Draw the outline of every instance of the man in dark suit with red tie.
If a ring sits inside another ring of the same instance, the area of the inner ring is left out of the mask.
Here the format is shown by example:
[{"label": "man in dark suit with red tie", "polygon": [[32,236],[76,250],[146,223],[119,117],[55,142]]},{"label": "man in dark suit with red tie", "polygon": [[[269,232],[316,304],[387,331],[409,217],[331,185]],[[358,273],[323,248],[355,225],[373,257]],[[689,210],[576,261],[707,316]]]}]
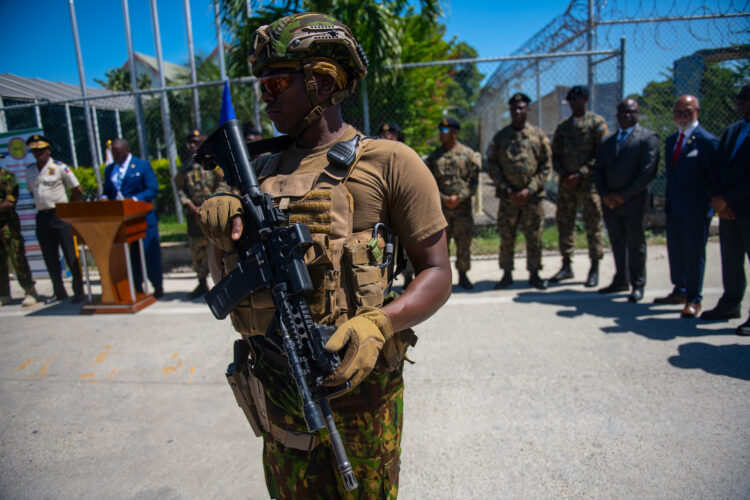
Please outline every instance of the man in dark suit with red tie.
[{"label": "man in dark suit with red tie", "polygon": [[674,103],[673,114],[678,131],[668,137],[665,144],[665,157],[667,181],[665,210],[666,220],[667,246],[673,290],[668,296],[654,299],[655,304],[684,304],[681,318],[694,318],[700,313],[705,262],[705,247],[713,210],[710,204],[711,190],[710,172],[714,162],[718,139],[700,126],[698,119],[700,109],[699,100],[693,95],[683,95]]},{"label": "man in dark suit with red tie", "polygon": [[659,156],[659,140],[657,134],[639,124],[639,105],[634,99],[624,99],[617,108],[618,131],[604,140],[600,147],[595,168],[595,182],[603,204],[603,216],[612,246],[616,272],[611,284],[599,290],[599,293],[614,293],[626,291],[632,286],[628,301],[639,302],[643,297],[646,280],[646,262],[647,248],[645,234],[645,212],[650,200],[649,184],[656,173]]},{"label": "man in dark suit with red tie", "polygon": [[[711,205],[720,217],[719,229],[722,264],[723,295],[714,309],[704,312],[700,319],[713,320],[723,320],[740,317],[740,307],[747,284],[744,268],[745,255],[750,259],[750,81],[742,87],[736,98],[736,107],[743,119],[729,126],[720,139],[716,162],[712,170],[713,178]],[[737,335],[750,336],[750,319],[735,329]]]}]

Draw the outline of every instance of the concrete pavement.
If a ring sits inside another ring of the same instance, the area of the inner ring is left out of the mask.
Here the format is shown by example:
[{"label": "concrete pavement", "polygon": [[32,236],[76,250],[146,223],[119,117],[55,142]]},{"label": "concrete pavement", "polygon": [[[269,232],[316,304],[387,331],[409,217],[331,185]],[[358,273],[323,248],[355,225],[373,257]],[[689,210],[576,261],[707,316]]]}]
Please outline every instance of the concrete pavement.
[{"label": "concrete pavement", "polygon": [[[716,323],[679,319],[679,307],[651,305],[652,298],[670,292],[665,247],[649,247],[647,298],[640,304],[628,304],[624,294],[605,297],[582,287],[588,265],[585,253],[574,258],[575,281],[542,292],[527,287],[524,258],[516,259],[515,285],[500,292],[491,288],[500,275],[495,259],[474,260],[469,275],[478,285],[470,294],[456,288],[448,304],[416,330],[421,340],[409,356],[417,363],[406,368],[405,418],[400,499],[574,498],[747,498],[750,493],[750,415],[750,339],[733,335],[733,328],[747,318],[748,300],[743,305],[743,319]],[[196,281],[192,275],[168,275],[165,299],[135,315],[80,316],[69,302],[22,311],[20,291],[13,282],[14,305],[0,307],[0,498],[137,498],[142,499],[267,498],[260,463],[261,442],[253,436],[224,379],[235,335],[228,320],[217,322],[202,302],[185,300]],[[704,305],[712,308],[722,290],[717,242],[709,242]],[[543,276],[553,275],[561,263],[558,255],[545,255]],[[602,263],[602,286],[613,277],[611,254]],[[40,292],[50,294],[49,280],[39,280]]]}]

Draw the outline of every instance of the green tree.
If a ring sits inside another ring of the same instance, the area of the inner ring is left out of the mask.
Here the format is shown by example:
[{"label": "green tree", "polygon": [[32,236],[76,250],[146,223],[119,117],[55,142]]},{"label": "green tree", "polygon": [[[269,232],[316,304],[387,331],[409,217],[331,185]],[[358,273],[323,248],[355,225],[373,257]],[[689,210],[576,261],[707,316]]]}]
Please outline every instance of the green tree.
[{"label": "green tree", "polygon": [[[115,67],[107,70],[105,74],[105,80],[94,78],[94,81],[103,87],[113,91],[129,91],[132,89],[131,85],[130,70],[122,67]],[[147,89],[152,87],[152,81],[149,75],[144,72],[137,77],[137,85],[139,90]]]}]

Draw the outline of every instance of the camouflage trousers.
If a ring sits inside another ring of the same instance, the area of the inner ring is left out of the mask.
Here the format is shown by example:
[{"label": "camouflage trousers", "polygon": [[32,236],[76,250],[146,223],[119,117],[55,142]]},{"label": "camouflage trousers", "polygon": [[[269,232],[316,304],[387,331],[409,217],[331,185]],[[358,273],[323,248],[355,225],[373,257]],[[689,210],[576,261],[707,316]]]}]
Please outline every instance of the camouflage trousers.
[{"label": "camouflage trousers", "polygon": [[446,231],[447,241],[449,245],[451,238],[453,238],[456,244],[456,269],[463,272],[468,271],[471,266],[471,253],[470,249],[474,231],[474,226],[472,213],[471,200],[466,200],[454,209],[448,209],[443,206],[443,213],[448,224]]},{"label": "camouflage trousers", "polygon": [[[264,431],[263,467],[269,496],[274,499],[393,499],[397,498],[400,461],[400,446],[403,418],[403,388],[402,368],[386,374],[371,374],[347,395],[330,401],[335,420],[359,485],[358,489],[348,493],[343,487],[338,472],[338,466],[325,431],[321,433],[322,441],[309,452],[286,447]],[[285,430],[308,432],[302,415],[299,396],[294,382],[286,368],[276,367],[262,359],[253,371],[263,383],[269,420]]]},{"label": "camouflage trousers", "polygon": [[499,267],[505,271],[513,271],[515,241],[517,232],[520,228],[526,240],[527,255],[527,269],[531,272],[535,272],[541,269],[542,246],[541,241],[543,229],[544,215],[541,198],[534,197],[523,207],[517,205],[508,198],[502,197],[500,201],[497,218],[498,230],[500,237]]},{"label": "camouflage trousers", "polygon": [[600,260],[603,256],[602,217],[602,210],[600,197],[593,182],[583,180],[575,190],[568,190],[558,183],[558,193],[556,218],[559,234],[559,246],[562,257],[569,260],[572,256],[575,246],[575,224],[578,207],[581,207],[584,225],[586,230],[589,254],[591,260]]},{"label": "camouflage trousers", "polygon": [[208,252],[209,240],[205,237],[189,237],[188,239],[191,256],[192,268],[197,273],[198,279],[206,279],[209,271],[208,266]]},{"label": "camouflage trousers", "polygon": [[10,296],[10,288],[8,262],[10,262],[16,275],[16,278],[23,289],[28,292],[34,285],[30,269],[25,255],[24,242],[18,217],[16,216],[6,223],[0,228],[0,296]]}]

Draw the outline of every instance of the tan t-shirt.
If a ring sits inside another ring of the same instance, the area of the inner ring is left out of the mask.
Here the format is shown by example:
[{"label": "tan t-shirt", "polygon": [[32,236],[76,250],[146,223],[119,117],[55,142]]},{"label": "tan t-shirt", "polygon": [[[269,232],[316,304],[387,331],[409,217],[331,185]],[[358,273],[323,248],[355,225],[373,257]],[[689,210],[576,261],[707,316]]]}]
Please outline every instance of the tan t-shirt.
[{"label": "tan t-shirt", "polygon": [[[398,236],[405,247],[410,247],[445,228],[447,224],[443,215],[436,181],[420,157],[410,148],[402,143],[395,141],[376,139],[365,144],[362,154],[345,184],[354,201],[353,228],[355,232],[371,229],[377,222],[382,222]],[[292,146],[281,153],[280,165],[276,173],[282,175],[320,171],[328,164],[326,154],[334,143],[310,149],[302,149]],[[348,141],[360,132],[349,125],[345,132],[336,142]]]}]

